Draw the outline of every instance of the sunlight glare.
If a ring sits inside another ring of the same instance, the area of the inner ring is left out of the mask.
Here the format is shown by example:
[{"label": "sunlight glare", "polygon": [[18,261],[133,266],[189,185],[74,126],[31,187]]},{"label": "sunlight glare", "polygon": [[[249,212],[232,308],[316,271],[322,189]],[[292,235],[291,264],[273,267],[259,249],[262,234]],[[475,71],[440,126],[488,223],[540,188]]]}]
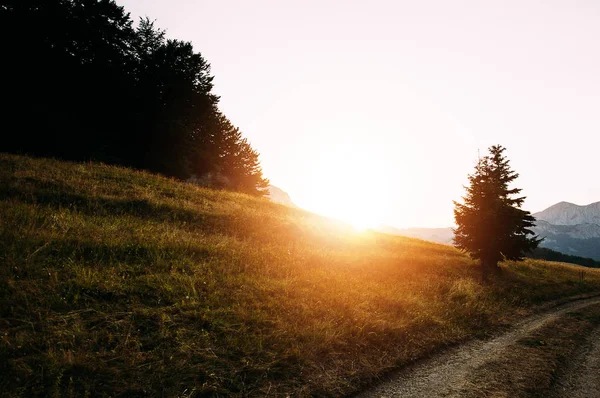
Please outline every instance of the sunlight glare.
[{"label": "sunlight glare", "polygon": [[364,148],[347,144],[342,147],[338,147],[312,162],[312,194],[301,206],[317,213],[349,223],[357,230],[362,231],[369,228],[373,228],[385,222],[385,217],[389,209],[387,186],[389,182],[388,177],[385,173],[386,167],[375,155]]}]

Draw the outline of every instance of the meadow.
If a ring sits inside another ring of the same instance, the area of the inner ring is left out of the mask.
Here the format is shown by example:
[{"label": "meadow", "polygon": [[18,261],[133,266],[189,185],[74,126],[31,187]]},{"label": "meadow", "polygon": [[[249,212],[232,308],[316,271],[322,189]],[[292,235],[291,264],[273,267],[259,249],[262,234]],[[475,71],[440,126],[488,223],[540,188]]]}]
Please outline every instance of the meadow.
[{"label": "meadow", "polygon": [[4,396],[339,396],[354,393],[390,371],[447,346],[496,333],[548,301],[600,290],[600,270],[537,260],[502,263],[502,277],[482,284],[476,262],[452,247],[409,238],[357,230],[341,222],[246,195],[208,189],[144,172],[93,163],[76,163],[0,154],[0,393]]}]

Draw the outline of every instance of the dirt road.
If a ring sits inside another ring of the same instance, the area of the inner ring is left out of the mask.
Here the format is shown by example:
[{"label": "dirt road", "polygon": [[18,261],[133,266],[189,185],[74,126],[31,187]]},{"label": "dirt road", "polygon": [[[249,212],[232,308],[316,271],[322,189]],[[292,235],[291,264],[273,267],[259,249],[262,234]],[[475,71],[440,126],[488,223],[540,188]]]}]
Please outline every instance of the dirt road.
[{"label": "dirt road", "polygon": [[577,355],[573,359],[565,371],[559,376],[554,393],[551,398],[581,398],[600,397],[600,328],[597,328],[580,348]]},{"label": "dirt road", "polygon": [[[578,310],[591,305],[600,303],[600,296],[561,305],[523,320],[509,331],[495,338],[485,341],[475,341],[456,347],[430,359],[418,363],[390,376],[387,381],[356,396],[361,398],[372,397],[457,397],[464,395],[465,390],[469,390],[469,376],[482,368],[488,363],[504,356],[517,341],[537,329],[557,319],[566,313]],[[571,370],[570,374],[565,374],[561,387],[565,397],[595,397],[600,395],[600,329],[595,338],[590,340],[592,350],[583,350],[581,355],[586,357],[580,359],[581,365]],[[589,381],[594,378],[594,383]]]}]

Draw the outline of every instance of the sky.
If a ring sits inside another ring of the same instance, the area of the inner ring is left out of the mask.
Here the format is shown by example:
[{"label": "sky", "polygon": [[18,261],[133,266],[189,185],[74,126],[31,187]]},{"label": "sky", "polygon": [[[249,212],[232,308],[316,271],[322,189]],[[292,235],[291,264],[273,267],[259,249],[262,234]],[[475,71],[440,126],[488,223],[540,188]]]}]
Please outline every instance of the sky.
[{"label": "sky", "polygon": [[286,191],[298,206],[363,227],[385,224],[397,227],[444,227],[453,225],[453,200],[461,200],[468,174],[473,172],[479,154],[484,155],[492,144],[503,145],[512,168],[521,175],[514,183],[527,198],[523,208],[535,213],[563,200],[581,205],[599,201],[600,107],[600,2],[592,0],[547,1],[347,0],[116,0],[135,20],[146,15],[171,38],[190,41],[212,66],[215,93],[221,97],[220,108],[260,153],[263,172],[270,182]]}]

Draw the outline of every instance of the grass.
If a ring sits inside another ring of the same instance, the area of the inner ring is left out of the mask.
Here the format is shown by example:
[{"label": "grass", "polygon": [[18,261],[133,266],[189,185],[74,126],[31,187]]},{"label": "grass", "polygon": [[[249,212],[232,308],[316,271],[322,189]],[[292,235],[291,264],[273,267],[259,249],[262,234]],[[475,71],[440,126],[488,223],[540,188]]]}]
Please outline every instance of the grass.
[{"label": "grass", "polygon": [[531,311],[534,305],[558,298],[600,290],[600,270],[534,260],[503,264],[503,277],[493,283],[481,285],[476,264],[454,248],[414,239],[363,232],[304,211],[239,194],[204,189],[151,174],[93,163],[81,164],[0,154],[0,394],[8,396],[340,396],[357,391],[388,371],[445,346],[496,331]]}]

